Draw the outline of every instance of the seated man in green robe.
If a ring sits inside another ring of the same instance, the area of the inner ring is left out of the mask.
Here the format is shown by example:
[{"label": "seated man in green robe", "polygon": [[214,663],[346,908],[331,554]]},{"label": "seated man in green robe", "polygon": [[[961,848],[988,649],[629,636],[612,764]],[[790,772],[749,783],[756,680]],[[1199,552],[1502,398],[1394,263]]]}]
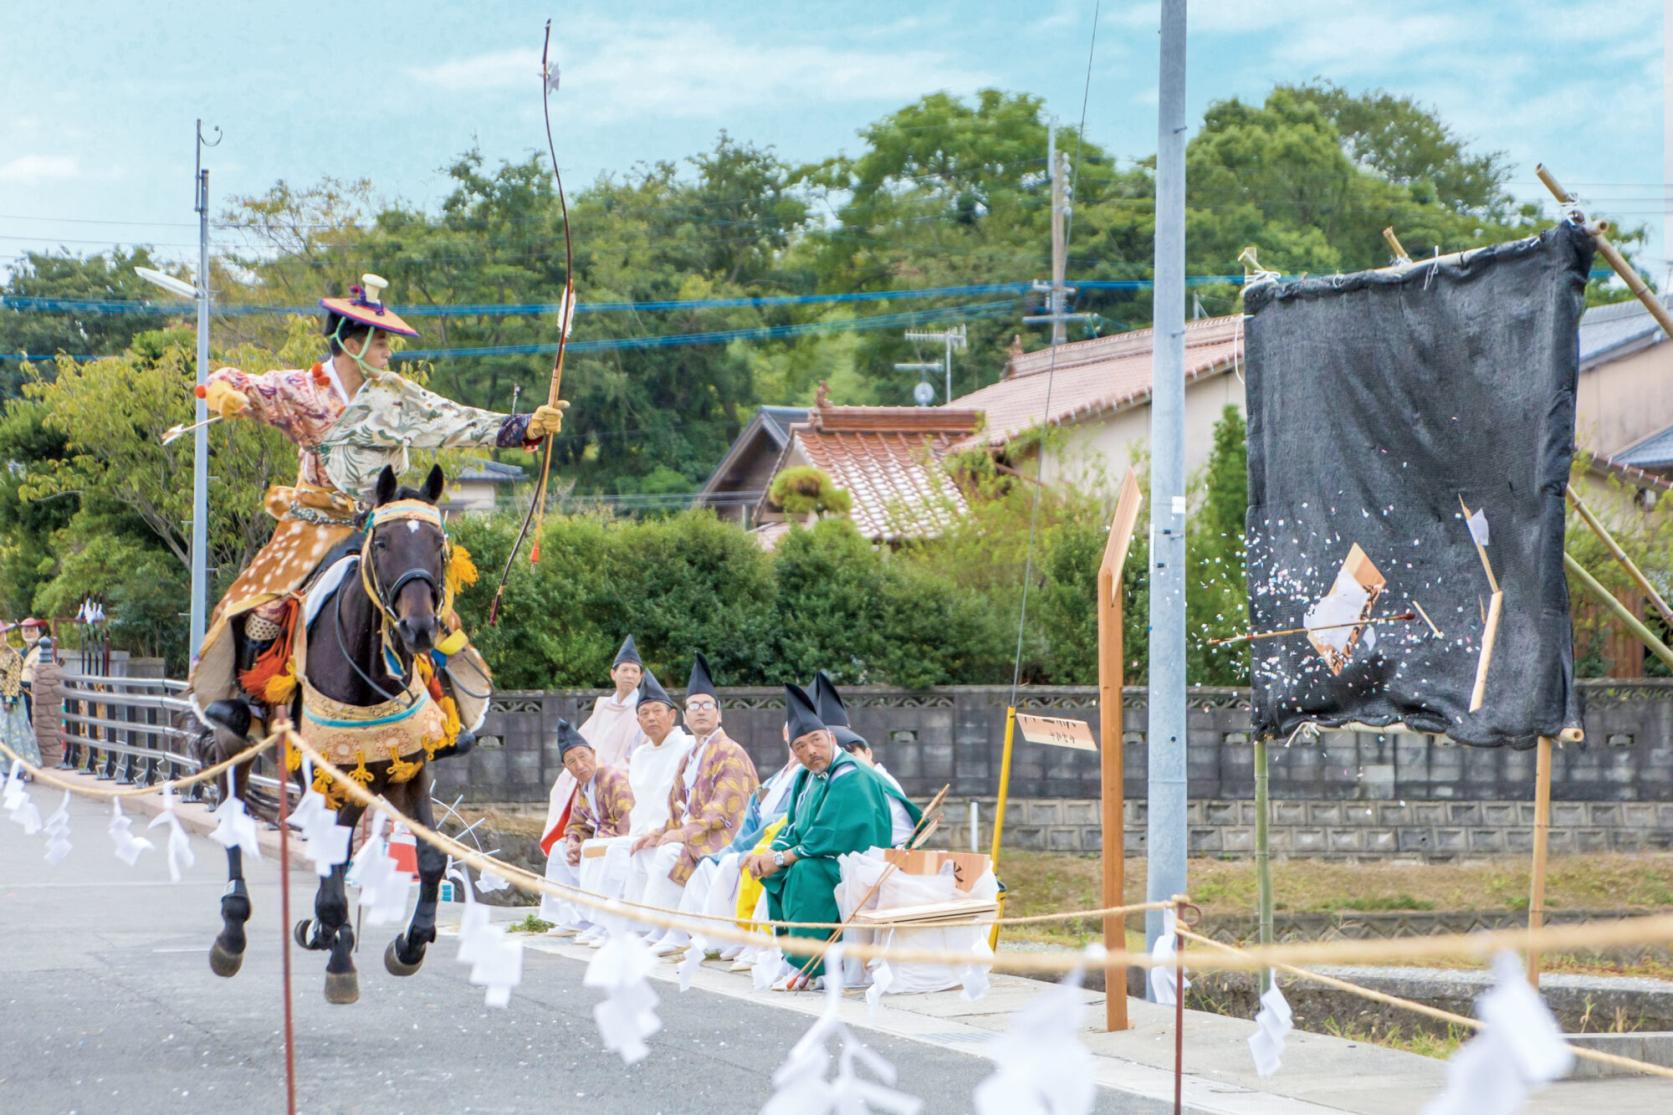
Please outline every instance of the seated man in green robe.
[{"label": "seated man in green robe", "polygon": [[[760,880],[767,896],[769,915],[775,921],[838,923],[841,919],[835,895],[840,879],[838,856],[891,845],[891,799],[901,796],[872,771],[837,746],[834,735],[821,720],[813,699],[799,686],[786,685],[787,729],[793,753],[803,766],[792,784],[786,822],[768,852],[749,855],[742,866]],[[780,929],[778,936],[828,938],[831,931],[823,929]],[[822,984],[823,964],[818,961],[808,970],[809,987]],[[809,958],[784,942],[786,959],[799,966]],[[783,989],[799,986],[799,977],[790,974],[774,986]]]}]

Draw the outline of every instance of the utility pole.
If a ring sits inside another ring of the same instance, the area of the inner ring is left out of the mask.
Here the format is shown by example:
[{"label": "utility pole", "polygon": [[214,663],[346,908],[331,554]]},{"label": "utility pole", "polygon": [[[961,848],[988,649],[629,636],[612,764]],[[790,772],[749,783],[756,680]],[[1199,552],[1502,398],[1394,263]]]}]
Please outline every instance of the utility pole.
[{"label": "utility pole", "polygon": [[1066,282],[1066,224],[1069,211],[1067,192],[1067,155],[1057,151],[1055,141],[1055,125],[1048,123],[1048,165],[1051,193],[1051,278],[1049,282],[1034,281],[1033,290],[1047,295],[1047,312],[1042,315],[1024,316],[1023,321],[1028,324],[1051,324],[1051,343],[1054,347],[1065,343],[1067,322],[1074,320],[1084,320],[1097,316],[1092,314],[1067,312],[1069,296],[1075,292]]},{"label": "utility pole", "polygon": [[[188,653],[194,661],[204,637],[207,617],[207,526],[208,438],[206,402],[194,392],[195,408],[193,487],[190,586],[190,641]],[[196,126],[195,209],[199,216],[199,257],[197,277],[197,338],[196,383],[201,391],[208,375],[211,297],[209,270],[209,170],[202,165],[202,150],[206,145],[201,118]]]},{"label": "utility pole", "polygon": [[944,345],[943,361],[939,363],[898,363],[894,365],[896,370],[941,370],[944,375],[945,389],[944,404],[950,404],[953,396],[951,372],[953,352],[967,350],[967,329],[963,323],[955,329],[936,331],[921,331],[909,330],[904,335],[905,339],[916,342],[936,342]]},{"label": "utility pole", "polygon": [[[1186,0],[1163,0],[1161,7],[1153,324],[1154,345],[1151,420],[1151,513],[1147,781],[1147,899],[1158,902],[1186,892],[1187,786],[1185,660],[1185,525],[1184,366],[1185,262]],[[1163,926],[1160,910],[1147,913],[1147,942],[1153,945]]]}]

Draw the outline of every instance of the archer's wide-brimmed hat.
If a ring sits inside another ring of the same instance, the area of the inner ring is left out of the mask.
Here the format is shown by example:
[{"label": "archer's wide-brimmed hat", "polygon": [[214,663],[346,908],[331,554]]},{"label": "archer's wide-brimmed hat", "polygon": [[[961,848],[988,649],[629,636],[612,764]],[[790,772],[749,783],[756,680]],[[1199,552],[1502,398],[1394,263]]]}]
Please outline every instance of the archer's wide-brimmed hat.
[{"label": "archer's wide-brimmed hat", "polygon": [[387,281],[377,275],[366,274],[361,277],[361,283],[350,288],[350,298],[322,298],[319,304],[330,314],[389,333],[417,338],[419,332],[409,325],[380,299],[388,285]]}]

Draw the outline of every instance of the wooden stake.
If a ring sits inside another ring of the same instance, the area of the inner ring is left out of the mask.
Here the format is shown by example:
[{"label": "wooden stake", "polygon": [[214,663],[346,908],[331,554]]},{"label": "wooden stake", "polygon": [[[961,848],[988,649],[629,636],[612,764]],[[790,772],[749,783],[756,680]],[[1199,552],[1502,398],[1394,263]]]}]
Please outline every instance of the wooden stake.
[{"label": "wooden stake", "polygon": [[[1257,869],[1257,886],[1259,943],[1264,946],[1272,943],[1273,931],[1273,893],[1270,869],[1269,838],[1269,759],[1266,741],[1258,737],[1254,744],[1255,809],[1255,857]],[[1261,971],[1259,978],[1260,990],[1264,994],[1271,986],[1271,970]]]},{"label": "wooden stake", "polygon": [[[1016,724],[1016,708],[1010,705],[1007,709],[1003,741],[1001,772],[995,811],[990,859],[993,870],[998,879],[1001,848]],[[1001,891],[997,899],[996,920],[990,932],[990,949],[997,949],[1000,927],[999,920],[1004,914],[1005,893]]]},{"label": "wooden stake", "polygon": [[1393,227],[1389,226],[1382,229],[1382,235],[1392,251],[1398,264],[1405,265],[1412,262],[1408,254],[1395,234]]},{"label": "wooden stake", "polygon": [[[1528,923],[1530,930],[1537,930],[1544,925],[1546,872],[1549,830],[1553,740],[1542,735],[1538,740],[1535,797],[1535,815],[1533,833],[1533,856]],[[1539,984],[1539,953],[1530,945],[1527,954],[1527,970],[1530,983],[1537,992]]]},{"label": "wooden stake", "polygon": [[1474,712],[1482,707],[1502,609],[1503,593],[1496,590],[1490,598],[1486,614],[1482,641],[1469,711]]},{"label": "wooden stake", "polygon": [[[1673,338],[1673,317],[1662,303],[1647,287],[1637,272],[1606,237],[1603,226],[1588,226],[1598,251],[1669,336]],[[1573,195],[1561,187],[1543,164],[1537,164],[1535,173],[1558,201],[1567,204],[1575,202]],[[1585,216],[1577,211],[1574,216],[1582,220]]]},{"label": "wooden stake", "polygon": [[1618,543],[1609,530],[1591,513],[1571,484],[1566,489],[1567,496],[1583,520],[1604,544],[1657,610],[1668,625],[1673,628],[1673,611],[1649,581],[1643,572]]},{"label": "wooden stake", "polygon": [[[1124,688],[1123,569],[1143,499],[1135,474],[1130,469],[1123,481],[1097,580],[1099,673],[1102,882],[1102,899],[1104,907],[1120,906],[1124,900],[1124,727],[1122,701]],[[1127,1002],[1127,966],[1105,969],[1106,1029],[1116,1031],[1129,1029]],[[1112,952],[1126,950],[1126,924],[1123,915],[1105,915],[1103,928],[1104,946]]]}]

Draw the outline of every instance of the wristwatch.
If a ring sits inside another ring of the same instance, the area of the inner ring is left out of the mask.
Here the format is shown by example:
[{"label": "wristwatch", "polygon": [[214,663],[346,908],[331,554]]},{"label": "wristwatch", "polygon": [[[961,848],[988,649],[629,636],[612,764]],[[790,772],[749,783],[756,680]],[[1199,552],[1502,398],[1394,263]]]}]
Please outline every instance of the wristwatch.
[{"label": "wristwatch", "polygon": [[773,859],[776,866],[782,869],[786,866],[784,854],[783,850],[775,850],[773,854]]}]

